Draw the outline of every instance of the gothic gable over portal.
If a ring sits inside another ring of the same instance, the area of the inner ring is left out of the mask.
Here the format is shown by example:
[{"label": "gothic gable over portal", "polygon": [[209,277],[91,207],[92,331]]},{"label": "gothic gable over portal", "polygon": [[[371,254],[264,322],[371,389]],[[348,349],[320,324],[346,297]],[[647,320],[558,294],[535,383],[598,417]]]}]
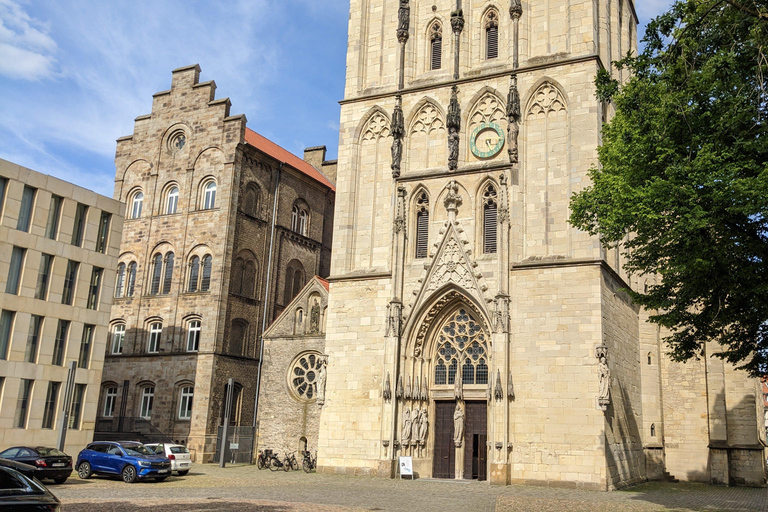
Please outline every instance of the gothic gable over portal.
[{"label": "gothic gable over portal", "polygon": [[264,334],[264,338],[299,337],[323,337],[325,332],[325,322],[328,299],[328,281],[315,275],[287,306],[280,315],[269,327]]}]

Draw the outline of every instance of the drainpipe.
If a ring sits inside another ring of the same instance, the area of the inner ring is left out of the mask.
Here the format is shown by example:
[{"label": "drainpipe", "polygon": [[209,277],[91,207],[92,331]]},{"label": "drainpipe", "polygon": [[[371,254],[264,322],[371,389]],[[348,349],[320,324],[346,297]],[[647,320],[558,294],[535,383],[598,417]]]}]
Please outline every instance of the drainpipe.
[{"label": "drainpipe", "polygon": [[267,284],[263,304],[263,312],[262,325],[259,343],[259,357],[253,420],[253,426],[255,429],[259,404],[260,388],[260,383],[262,371],[264,350],[264,343],[263,334],[266,330],[267,324],[268,307],[271,287],[271,281],[272,265],[274,250],[274,243],[276,227],[276,217],[279,195],[279,186],[282,168],[286,163],[280,162],[275,182],[270,243],[266,280]]}]

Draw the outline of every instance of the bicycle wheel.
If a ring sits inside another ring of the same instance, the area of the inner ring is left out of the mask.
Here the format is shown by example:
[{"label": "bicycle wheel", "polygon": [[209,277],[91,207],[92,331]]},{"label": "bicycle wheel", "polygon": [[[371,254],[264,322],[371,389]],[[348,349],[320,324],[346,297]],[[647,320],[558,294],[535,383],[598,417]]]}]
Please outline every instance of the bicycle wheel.
[{"label": "bicycle wheel", "polygon": [[312,466],[311,461],[309,461],[305,459],[302,465],[303,469],[306,473],[310,473],[312,470]]},{"label": "bicycle wheel", "polygon": [[281,465],[280,461],[276,457],[271,458],[269,464],[269,469],[272,471],[276,471],[280,469]]},{"label": "bicycle wheel", "polygon": [[291,465],[290,461],[288,457],[287,457],[282,461],[283,469],[286,473],[287,472],[291,470]]},{"label": "bicycle wheel", "polygon": [[260,455],[257,459],[257,467],[260,471],[261,470],[265,469],[265,466],[263,458]]},{"label": "bicycle wheel", "polygon": [[294,457],[292,457],[291,460],[291,466],[292,470],[297,471],[299,470],[299,465],[297,459]]}]

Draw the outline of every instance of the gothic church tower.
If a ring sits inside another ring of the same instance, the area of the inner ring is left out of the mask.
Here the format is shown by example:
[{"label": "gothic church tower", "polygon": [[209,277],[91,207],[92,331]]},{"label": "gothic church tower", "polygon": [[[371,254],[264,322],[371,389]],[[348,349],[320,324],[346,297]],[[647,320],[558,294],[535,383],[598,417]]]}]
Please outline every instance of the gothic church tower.
[{"label": "gothic church tower", "polygon": [[[653,338],[638,309],[620,289],[634,284],[621,269],[618,256],[567,223],[570,196],[587,183],[606,114],[595,96],[593,80],[598,71],[636,48],[637,17],[631,0],[351,0],[345,97],[342,103],[337,193],[326,344],[327,390],[320,421],[318,459],[320,470],[394,476],[398,456],[412,456],[415,471],[422,477],[488,479],[492,483],[559,482],[603,491],[646,479],[641,361],[642,337]],[[657,399],[647,414],[661,414]]]}]

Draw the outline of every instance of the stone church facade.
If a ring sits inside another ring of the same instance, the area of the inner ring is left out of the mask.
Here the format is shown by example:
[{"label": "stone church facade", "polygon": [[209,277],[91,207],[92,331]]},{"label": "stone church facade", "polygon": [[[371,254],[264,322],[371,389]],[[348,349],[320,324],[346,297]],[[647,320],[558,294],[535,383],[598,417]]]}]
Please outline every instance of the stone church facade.
[{"label": "stone church facade", "polygon": [[323,162],[325,148],[314,148],[306,154],[324,173],[246,127],[245,115],[230,115],[230,99],[216,99],[214,82],[199,83],[200,69],[197,65],[173,70],[171,89],[154,95],[151,114],[136,118],[134,133],[117,141],[115,199],[126,203],[126,209],[96,426],[96,438],[123,438],[140,433],[145,439],[160,435],[188,445],[196,461],[207,462],[213,460],[228,378],[235,378],[232,426],[254,428],[261,333],[314,275],[328,276],[335,192],[334,162]]},{"label": "stone church facade", "polygon": [[[351,0],[345,96],[341,112],[337,196],[324,357],[327,362],[327,387],[319,415],[318,462],[320,471],[395,476],[397,456],[413,456],[414,471],[422,477],[489,479],[492,484],[531,483],[608,490],[667,475],[686,480],[755,484],[765,483],[765,434],[758,419],[758,383],[714,357],[679,365],[666,358],[661,333],[621,289],[644,286],[644,281],[623,271],[619,255],[568,224],[570,196],[588,182],[587,170],[595,163],[602,124],[612,113],[595,98],[593,78],[602,67],[621,77],[610,63],[636,48],[637,18],[632,0],[551,0],[547,3],[512,0]],[[277,378],[284,382],[289,360]],[[297,439],[284,441],[293,450]]]}]

